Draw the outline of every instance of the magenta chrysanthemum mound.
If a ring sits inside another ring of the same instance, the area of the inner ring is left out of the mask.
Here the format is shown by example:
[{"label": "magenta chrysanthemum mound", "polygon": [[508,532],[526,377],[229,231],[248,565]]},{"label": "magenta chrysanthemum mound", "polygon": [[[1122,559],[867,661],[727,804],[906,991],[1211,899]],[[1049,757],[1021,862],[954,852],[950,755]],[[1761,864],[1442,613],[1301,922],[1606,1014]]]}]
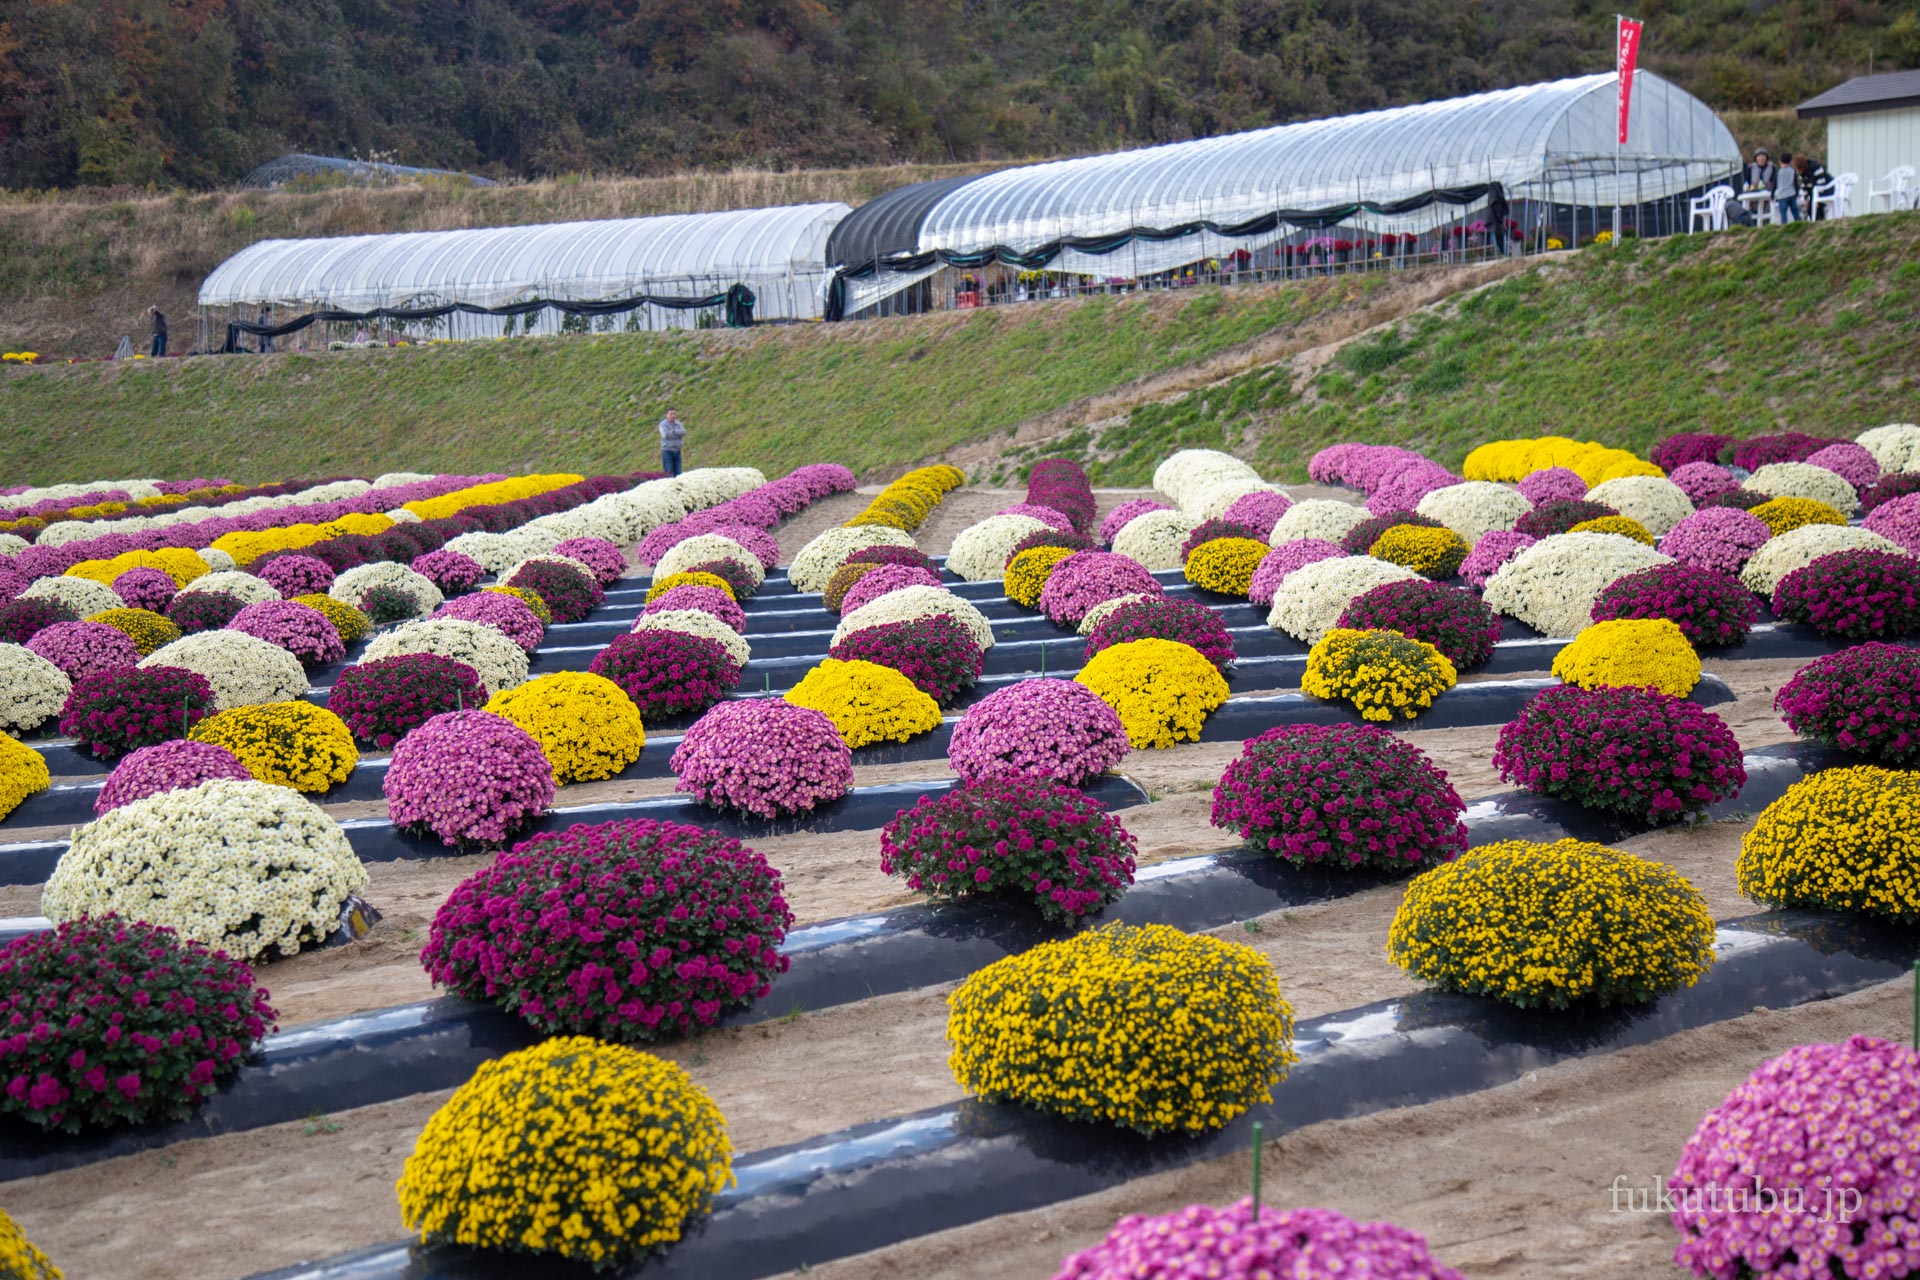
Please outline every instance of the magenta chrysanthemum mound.
[{"label": "magenta chrysanthemum mound", "polygon": [[1263,558],[1255,569],[1250,582],[1249,599],[1251,603],[1265,607],[1271,606],[1275,592],[1286,576],[1308,564],[1327,559],[1342,558],[1347,554],[1339,544],[1324,539],[1304,538],[1277,545]]},{"label": "magenta chrysanthemum mound", "polygon": [[577,537],[564,540],[553,547],[554,553],[587,565],[603,588],[608,587],[625,573],[628,566],[625,555],[617,544],[605,539],[594,537]]},{"label": "magenta chrysanthemum mound", "polygon": [[952,731],[947,760],[963,780],[1009,775],[1049,778],[1067,785],[1077,785],[1114,767],[1130,750],[1127,734],[1117,713],[1093,691],[1073,681],[1039,677],[1008,685],[971,706]]},{"label": "magenta chrysanthemum mound", "polygon": [[1038,603],[1043,614],[1057,625],[1076,626],[1093,607],[1105,601],[1135,593],[1160,594],[1164,587],[1137,561],[1130,557],[1102,551],[1082,551],[1055,563],[1042,589]]},{"label": "magenta chrysanthemum mound", "polygon": [[1920,564],[1908,554],[1870,550],[1852,550],[1830,553],[1786,574],[1775,587],[1771,603],[1774,614],[1783,621],[1808,624],[1824,636],[1855,640],[1896,638],[1920,630]]},{"label": "magenta chrysanthemum mound", "polygon": [[477,560],[462,553],[442,548],[416,556],[409,566],[416,572],[429,579],[447,597],[463,594],[474,589],[487,572]]},{"label": "magenta chrysanthemum mound", "polygon": [[1064,532],[1075,532],[1072,519],[1064,513],[1053,508],[1026,502],[1022,502],[996,512],[997,515],[1020,515],[1030,517]]},{"label": "magenta chrysanthemum mound", "polygon": [[1519,481],[1517,487],[1520,494],[1535,506],[1557,499],[1576,500],[1583,499],[1589,488],[1579,474],[1568,468],[1555,466],[1532,472]]},{"label": "magenta chrysanthemum mound", "polygon": [[88,675],[120,667],[138,666],[141,656],[138,649],[124,632],[105,624],[81,621],[56,623],[37,632],[26,644],[27,649],[57,666],[73,682]]},{"label": "magenta chrysanthemum mound", "polygon": [[1862,513],[1871,513],[1882,505],[1900,498],[1920,493],[1920,470],[1885,475],[1860,496]]},{"label": "magenta chrysanthemum mound", "polygon": [[1538,540],[1530,535],[1508,530],[1495,530],[1483,535],[1462,562],[1460,573],[1462,580],[1476,589],[1484,589],[1488,582],[1508,560]]},{"label": "magenta chrysanthemum mound", "polygon": [[886,594],[912,586],[940,586],[940,575],[934,571],[906,565],[880,565],[865,574],[843,595],[839,612],[844,616]]},{"label": "magenta chrysanthemum mound", "polygon": [[1671,1219],[1680,1239],[1673,1259],[1696,1276],[1725,1280],[1780,1276],[1890,1276],[1920,1268],[1920,1246],[1912,1227],[1920,1218],[1920,1181],[1914,1174],[1914,1116],[1920,1112],[1920,1056],[1905,1046],[1858,1034],[1843,1044],[1798,1045],[1763,1064],[1704,1119],[1686,1143],[1669,1186],[1677,1206]]},{"label": "magenta chrysanthemum mound", "polygon": [[436,715],[397,742],[382,786],[394,826],[418,835],[433,834],[448,846],[474,850],[498,846],[549,808],[556,792],[552,768],[535,739],[505,717],[478,710]]},{"label": "magenta chrysanthemum mound", "polygon": [[1422,579],[1384,583],[1352,599],[1335,624],[1343,629],[1395,631],[1411,639],[1431,644],[1452,662],[1457,671],[1466,671],[1488,662],[1502,631],[1501,620],[1477,595],[1455,587]]},{"label": "magenta chrysanthemum mound", "polygon": [[844,796],[852,785],[851,753],[828,716],[775,697],[725,701],[706,712],[685,734],[669,763],[679,780],[675,788],[715,808],[736,810],[768,819],[805,812]]},{"label": "magenta chrysanthemum mound", "polygon": [[138,749],[124,757],[108,775],[92,807],[98,816],[126,804],[165,791],[188,789],[213,779],[251,780],[251,774],[232,752],[223,746],[181,738]]},{"label": "magenta chrysanthemum mound", "polygon": [[1659,550],[1681,563],[1731,576],[1737,575],[1746,562],[1772,534],[1765,522],[1747,511],[1731,507],[1707,507],[1681,520],[1660,541]]},{"label": "magenta chrysanthemum mound", "polygon": [[938,614],[861,628],[832,646],[829,656],[840,661],[869,661],[896,670],[943,707],[977,683],[985,661],[967,629],[948,615]]},{"label": "magenta chrysanthemum mound", "polygon": [[1086,638],[1085,651],[1088,659],[1108,648],[1140,639],[1164,639],[1191,646],[1219,668],[1230,664],[1237,654],[1220,613],[1192,601],[1152,597],[1126,602],[1108,613]]},{"label": "magenta chrysanthemum mound", "polygon": [[579,623],[604,601],[604,593],[596,580],[585,571],[549,560],[534,560],[521,566],[504,585],[530,590],[541,597],[548,605],[555,624]]},{"label": "magenta chrysanthemum mound", "polygon": [[1371,494],[1390,478],[1410,468],[1434,465],[1423,454],[1397,446],[1379,446],[1354,443],[1344,443],[1322,449],[1308,462],[1309,477],[1318,483],[1342,485]]},{"label": "magenta chrysanthemum mound", "polygon": [[531,654],[538,648],[544,638],[545,628],[537,614],[522,600],[500,592],[487,591],[473,593],[449,600],[433,612],[432,617],[450,618],[489,626],[503,634],[525,652]]},{"label": "magenta chrysanthemum mound", "polygon": [[301,595],[326,593],[337,575],[330,565],[316,557],[294,553],[286,553],[256,562],[250,570],[278,590],[284,600]]},{"label": "magenta chrysanthemum mound", "polygon": [[1590,615],[1593,621],[1664,618],[1673,621],[1696,648],[1737,645],[1744,641],[1758,615],[1758,606],[1752,594],[1731,575],[1683,562],[1655,566],[1617,578],[1599,593]]},{"label": "magenta chrysanthemum mound", "polygon": [[589,665],[589,672],[611,680],[631,698],[644,724],[701,711],[719,701],[738,684],[740,669],[720,642],[688,633],[648,628],[616,637]]},{"label": "magenta chrysanthemum mound", "polygon": [[1730,492],[1740,487],[1738,482],[1729,470],[1714,463],[1702,461],[1690,463],[1671,472],[1668,478],[1697,506],[1720,494]]},{"label": "magenta chrysanthemum mound", "polygon": [[1812,436],[1798,432],[1785,432],[1779,434],[1756,436],[1733,443],[1730,459],[1733,465],[1749,472],[1771,463],[1804,461],[1827,446],[1852,442],[1833,438]]},{"label": "magenta chrysanthemum mound", "polygon": [[792,922],[777,869],[739,841],[693,826],[641,819],[578,826],[527,840],[457,886],[437,913],[420,960],[434,983],[463,998],[495,1001],[545,1035],[589,1035],[618,1044],[653,1040],[711,1027],[723,1012],[760,999],[789,964],[779,949]]},{"label": "magenta chrysanthemum mound", "polygon": [[1153,511],[1172,510],[1165,504],[1151,499],[1137,498],[1121,503],[1101,519],[1098,536],[1102,542],[1110,545],[1123,527],[1134,518]]},{"label": "magenta chrysanthemum mound", "polygon": [[690,584],[669,589],[642,608],[642,615],[681,610],[699,611],[709,614],[737,633],[744,632],[746,624],[744,611],[733,598],[720,588]]},{"label": "magenta chrysanthemum mound", "polygon": [[1233,501],[1223,512],[1223,519],[1257,530],[1252,536],[1261,541],[1267,540],[1274,525],[1293,505],[1292,497],[1284,493],[1266,489],[1245,494]]},{"label": "magenta chrysanthemum mound", "polygon": [[1871,510],[1863,522],[1865,528],[1886,538],[1914,554],[1920,555],[1920,491],[1888,500]]},{"label": "magenta chrysanthemum mound", "polygon": [[1076,462],[1064,459],[1046,459],[1035,463],[1029,474],[1026,498],[1027,503],[1053,508],[1068,516],[1077,532],[1084,533],[1091,528],[1097,505],[1085,470]]},{"label": "magenta chrysanthemum mound", "polygon": [[165,611],[166,618],[187,635],[223,628],[234,619],[245,605],[239,597],[227,592],[188,589],[176,595],[169,603]]},{"label": "magenta chrysanthemum mound", "polygon": [[1673,473],[1687,465],[1700,462],[1715,463],[1735,441],[1734,437],[1716,433],[1682,432],[1664,438],[1653,445],[1648,456],[1653,463],[1669,473],[1670,479]]},{"label": "magenta chrysanthemum mound", "polygon": [[326,615],[306,605],[284,600],[264,601],[244,606],[228,624],[228,629],[250,635],[289,652],[306,667],[311,668],[339,660],[344,656],[345,648],[337,629]]},{"label": "magenta chrysanthemum mound", "polygon": [[1448,861],[1467,849],[1463,802],[1444,773],[1413,745],[1380,727],[1292,725],[1274,728],[1245,743],[1241,756],[1227,767],[1215,792],[1211,823],[1239,834],[1249,845],[1290,861],[1401,870]]},{"label": "magenta chrysanthemum mound", "polygon": [[1869,487],[1879,479],[1882,470],[1871,451],[1856,442],[1844,441],[1828,445],[1808,455],[1805,460],[1808,464],[1821,467],[1835,473],[1859,490]]},{"label": "magenta chrysanthemum mound", "polygon": [[889,876],[904,876],[909,887],[939,902],[992,893],[1029,896],[1043,919],[1066,923],[1097,912],[1120,897],[1132,882],[1137,850],[1132,836],[1102,806],[1073,787],[1042,778],[1000,775],[975,779],[936,800],[926,797],[888,822],[881,833],[881,870]]},{"label": "magenta chrysanthemum mound", "polygon": [[1533,510],[1521,516],[1515,525],[1514,531],[1537,539],[1571,531],[1575,526],[1586,521],[1620,514],[1615,509],[1603,503],[1583,499],[1552,498],[1538,503]]},{"label": "magenta chrysanthemum mound", "polygon": [[1064,1259],[1053,1280],[1186,1280],[1190,1277],[1212,1280],[1328,1280],[1339,1275],[1368,1280],[1466,1280],[1460,1273],[1434,1259],[1422,1235],[1390,1223],[1360,1223],[1327,1208],[1263,1209],[1256,1220],[1250,1198],[1224,1209],[1195,1204],[1163,1217],[1124,1216],[1100,1244]]},{"label": "magenta chrysanthemum mound", "polygon": [[74,610],[59,601],[36,597],[20,597],[0,605],[0,642],[24,645],[42,630],[57,623],[78,621],[78,616]]},{"label": "magenta chrysanthemum mound", "polygon": [[1179,551],[1183,565],[1199,547],[1210,541],[1223,538],[1238,538],[1264,542],[1272,528],[1271,522],[1264,528],[1258,528],[1251,524],[1238,522],[1223,516],[1204,520],[1185,538]]},{"label": "magenta chrysanthemum mound", "polygon": [[178,591],[177,585],[170,575],[156,568],[136,567],[119,574],[111,585],[127,607],[144,609],[156,612],[164,611]]},{"label": "magenta chrysanthemum mound", "polygon": [[109,761],[133,750],[185,736],[194,724],[215,712],[215,701],[210,683],[199,673],[181,668],[158,666],[108,669],[76,680],[61,711],[59,732],[77,739],[80,750]]},{"label": "magenta chrysanthemum mound", "polygon": [[328,695],[327,708],[342,718],[357,741],[387,749],[432,717],[445,713],[481,708],[489,696],[473,666],[435,654],[408,653],[356,663],[342,670]]},{"label": "magenta chrysanthemum mound", "polygon": [[1802,737],[1823,742],[1894,768],[1920,762],[1920,650],[1871,641],[1817,658],[1799,669],[1776,696],[1775,705],[1790,728]]}]

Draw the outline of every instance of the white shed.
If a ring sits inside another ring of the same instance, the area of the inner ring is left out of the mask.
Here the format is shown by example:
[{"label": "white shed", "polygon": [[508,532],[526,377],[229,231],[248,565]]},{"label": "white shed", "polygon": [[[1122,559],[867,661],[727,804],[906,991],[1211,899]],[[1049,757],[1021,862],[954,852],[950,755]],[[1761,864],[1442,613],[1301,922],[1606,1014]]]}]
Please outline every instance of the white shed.
[{"label": "white shed", "polygon": [[[1832,174],[1854,173],[1858,179],[1850,201],[1852,213],[1868,212],[1867,192],[1870,184],[1883,181],[1897,166],[1920,168],[1920,69],[1856,77],[1798,106],[1797,113],[1802,119],[1825,118],[1827,127],[1826,168]],[[1888,207],[1884,199],[1877,207],[1884,212]]]}]

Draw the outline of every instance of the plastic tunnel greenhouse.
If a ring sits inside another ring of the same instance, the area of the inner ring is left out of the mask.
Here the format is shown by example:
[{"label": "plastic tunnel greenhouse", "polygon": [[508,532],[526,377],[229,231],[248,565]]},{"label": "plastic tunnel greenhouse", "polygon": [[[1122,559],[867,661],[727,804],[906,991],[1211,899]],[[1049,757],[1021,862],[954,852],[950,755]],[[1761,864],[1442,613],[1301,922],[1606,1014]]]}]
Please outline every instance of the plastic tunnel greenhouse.
[{"label": "plastic tunnel greenhouse", "polygon": [[820,317],[830,278],[824,262],[828,236],[851,209],[841,202],[725,212],[527,226],[259,242],[216,267],[199,290],[201,345],[240,349],[250,337],[263,343],[299,334],[300,345],[497,337],[512,333],[684,328]]},{"label": "plastic tunnel greenhouse", "polygon": [[863,207],[837,228],[828,255],[841,270],[829,315],[920,309],[948,293],[922,283],[946,271],[958,296],[1018,280],[1019,292],[1106,283],[1151,286],[1171,273],[1190,282],[1198,265],[1205,276],[1354,266],[1426,253],[1459,258],[1473,251],[1572,244],[1609,229],[1615,205],[1638,235],[1686,229],[1685,197],[1737,170],[1741,158],[1730,130],[1704,102],[1644,70],[1635,77],[1628,141],[1617,143],[1617,77],[1606,73],[1220,137],[1033,165],[895,191]]}]

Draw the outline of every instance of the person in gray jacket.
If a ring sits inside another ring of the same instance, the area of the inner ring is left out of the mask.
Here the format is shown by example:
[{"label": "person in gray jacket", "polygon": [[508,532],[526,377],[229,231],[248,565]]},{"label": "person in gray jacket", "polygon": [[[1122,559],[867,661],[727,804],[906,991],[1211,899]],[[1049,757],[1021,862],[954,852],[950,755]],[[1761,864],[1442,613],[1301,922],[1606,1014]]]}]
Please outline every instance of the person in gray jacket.
[{"label": "person in gray jacket", "polygon": [[685,426],[678,417],[676,410],[669,408],[658,426],[663,471],[670,476],[679,476],[682,471],[682,451],[685,434]]},{"label": "person in gray jacket", "polygon": [[1799,204],[1798,175],[1793,165],[1792,155],[1783,154],[1778,169],[1773,192],[1773,203],[1779,222],[1784,223],[1799,220]]}]

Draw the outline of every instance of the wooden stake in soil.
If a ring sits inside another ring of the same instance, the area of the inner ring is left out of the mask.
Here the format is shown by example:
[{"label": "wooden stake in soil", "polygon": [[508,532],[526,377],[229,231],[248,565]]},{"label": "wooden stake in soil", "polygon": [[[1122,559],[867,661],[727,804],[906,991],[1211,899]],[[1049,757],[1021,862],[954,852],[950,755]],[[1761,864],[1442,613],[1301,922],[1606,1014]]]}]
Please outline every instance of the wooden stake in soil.
[{"label": "wooden stake in soil", "polygon": [[[1261,1166],[1263,1139],[1263,1122],[1255,1121],[1252,1126],[1253,1149],[1252,1154],[1252,1220],[1257,1222],[1261,1205]],[[1916,962],[1916,973],[1920,976],[1920,962]],[[1916,994],[1917,1007],[1920,1007],[1920,994]]]}]

